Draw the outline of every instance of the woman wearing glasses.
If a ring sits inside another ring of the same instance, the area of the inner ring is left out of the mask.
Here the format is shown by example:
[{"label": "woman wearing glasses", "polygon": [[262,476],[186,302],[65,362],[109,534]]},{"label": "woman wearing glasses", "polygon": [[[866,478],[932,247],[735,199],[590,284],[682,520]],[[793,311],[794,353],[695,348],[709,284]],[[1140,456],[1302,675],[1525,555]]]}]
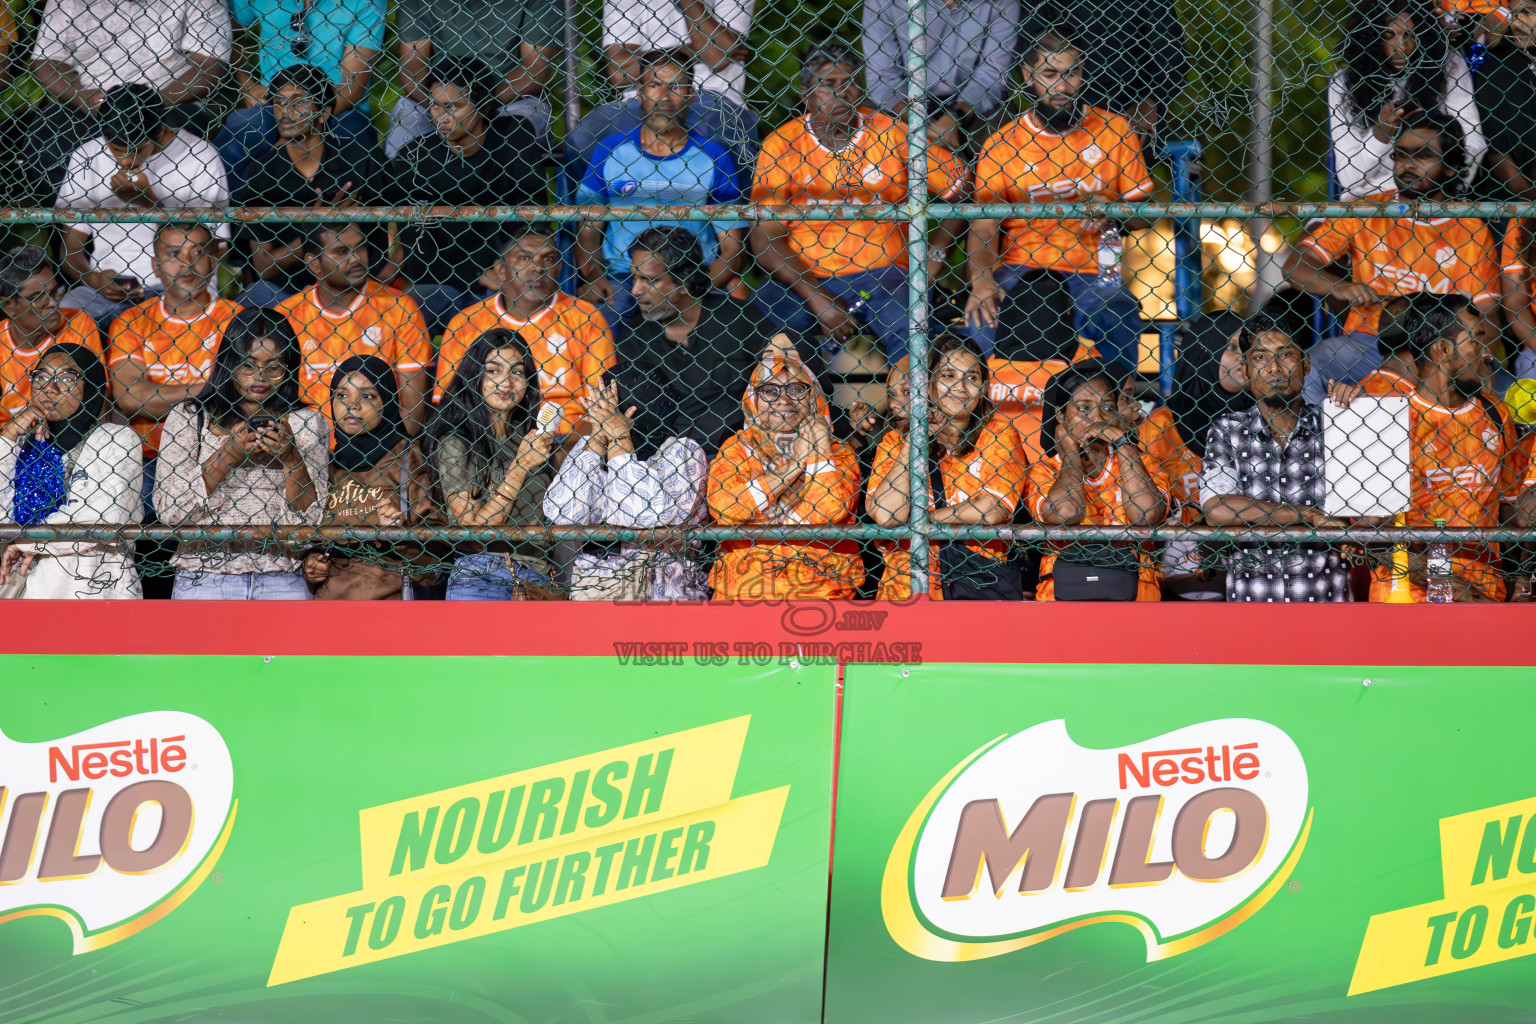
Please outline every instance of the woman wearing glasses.
[{"label": "woman wearing glasses", "polygon": [[[285,317],[271,310],[249,309],[236,314],[226,331],[207,384],[197,397],[177,405],[166,418],[154,495],[155,510],[166,524],[222,527],[318,525],[327,489],[330,432],[320,411],[300,404],[297,374],[301,357],[296,333]],[[310,591],[301,577],[294,544],[255,540],[223,543],[184,541],[173,562],[177,570],[174,599],[309,599]]]},{"label": "woman wearing glasses", "polygon": [[[747,424],[724,444],[709,470],[707,504],[719,524],[731,526],[841,525],[853,523],[860,478],[857,455],[845,444],[832,438],[828,402],[796,351],[771,346],[755,369],[743,403]],[[844,599],[853,597],[864,576],[858,541],[790,539],[723,541],[709,579],[716,600]]]},{"label": "woman wearing glasses", "polygon": [[[101,422],[108,409],[106,372],[99,355],[81,346],[64,342],[47,349],[29,374],[29,403],[15,413],[0,433],[0,517],[19,525],[136,524],[141,519],[141,455],[136,432],[126,426]],[[22,542],[11,544],[0,558],[0,595],[33,598],[141,598],[140,580],[122,542]]]}]

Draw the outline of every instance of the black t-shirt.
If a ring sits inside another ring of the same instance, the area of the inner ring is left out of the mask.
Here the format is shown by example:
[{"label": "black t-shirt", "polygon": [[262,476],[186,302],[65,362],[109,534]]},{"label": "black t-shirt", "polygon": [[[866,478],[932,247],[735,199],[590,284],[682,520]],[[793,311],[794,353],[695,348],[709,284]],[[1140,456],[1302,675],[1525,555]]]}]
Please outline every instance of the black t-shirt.
[{"label": "black t-shirt", "polygon": [[1484,133],[1491,149],[1495,152],[1512,156],[1527,175],[1536,173],[1536,105],[1531,100],[1536,88],[1536,63],[1530,55],[1506,41],[1489,51],[1475,76],[1474,91]]},{"label": "black t-shirt", "polygon": [[[413,139],[385,169],[386,202],[392,205],[462,206],[545,205],[547,189],[543,168],[547,155],[523,117],[498,117],[490,122],[484,144],[473,156],[456,155],[436,132]],[[405,251],[404,273],[411,282],[449,285],[468,291],[500,255],[499,249],[507,227],[497,222],[440,223],[428,227],[406,224],[400,238]]]},{"label": "black t-shirt", "polygon": [[636,418],[636,432],[656,447],[669,436],[692,437],[713,457],[724,440],[743,425],[741,402],[754,363],[775,331],[752,304],[713,291],[704,298],[700,320],[685,346],[667,337],[663,325],[634,315],[615,330],[618,380],[621,405],[633,401],[642,408]]},{"label": "black t-shirt", "polygon": [[[373,205],[379,202],[379,164],[375,150],[356,138],[336,138],[326,136],[318,170],[313,178],[307,178],[297,170],[283,142],[256,150],[243,166],[242,183],[231,198],[234,206],[312,206],[321,200],[329,206],[343,186],[352,183],[348,196],[361,205]],[[241,236],[254,242],[267,243],[292,240],[300,234],[293,222],[266,221],[242,226]],[[313,277],[301,268],[287,275],[286,281],[276,281],[295,291],[313,283]],[[375,228],[366,232],[375,246],[382,234]]]}]

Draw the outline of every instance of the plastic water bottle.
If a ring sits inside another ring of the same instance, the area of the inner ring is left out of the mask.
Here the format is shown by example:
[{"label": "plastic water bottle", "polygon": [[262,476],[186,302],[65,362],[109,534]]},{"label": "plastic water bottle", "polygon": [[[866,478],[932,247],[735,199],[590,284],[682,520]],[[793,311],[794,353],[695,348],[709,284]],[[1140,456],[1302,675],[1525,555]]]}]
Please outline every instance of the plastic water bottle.
[{"label": "plastic water bottle", "polygon": [[[1452,603],[1454,598],[1449,547],[1443,540],[1436,540],[1429,545],[1426,558],[1427,603]],[[1438,528],[1442,528],[1447,524],[1444,519],[1436,519],[1433,524]]]},{"label": "plastic water bottle", "polygon": [[1098,242],[1097,253],[1098,272],[1095,287],[1106,290],[1117,290],[1122,286],[1121,265],[1122,243],[1119,225],[1109,220],[1101,231]]}]

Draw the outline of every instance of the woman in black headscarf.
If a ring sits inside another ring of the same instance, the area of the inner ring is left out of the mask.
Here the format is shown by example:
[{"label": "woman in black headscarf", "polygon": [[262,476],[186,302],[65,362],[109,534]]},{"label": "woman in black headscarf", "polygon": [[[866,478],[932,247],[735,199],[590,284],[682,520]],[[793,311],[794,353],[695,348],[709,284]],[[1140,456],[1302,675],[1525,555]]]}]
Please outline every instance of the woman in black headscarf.
[{"label": "woman in black headscarf", "polygon": [[[352,356],[340,364],[332,376],[330,410],[335,442],[329,469],[330,486],[322,524],[342,526],[415,526],[431,514],[430,480],[424,455],[405,432],[394,368],[377,356]],[[305,579],[316,589],[316,599],[349,600],[397,600],[410,595],[409,577],[401,562],[420,555],[419,545],[404,548],[378,542],[308,552],[304,562]]]},{"label": "woman in black headscarf", "polygon": [[[65,343],[48,348],[29,375],[30,400],[0,432],[0,515],[19,525],[136,524],[142,519],[142,457],[138,435],[128,426],[101,422],[108,408],[106,372],[99,355],[81,345]],[[122,542],[21,542],[11,544],[0,558],[0,594],[33,598],[141,598],[140,581]]]}]

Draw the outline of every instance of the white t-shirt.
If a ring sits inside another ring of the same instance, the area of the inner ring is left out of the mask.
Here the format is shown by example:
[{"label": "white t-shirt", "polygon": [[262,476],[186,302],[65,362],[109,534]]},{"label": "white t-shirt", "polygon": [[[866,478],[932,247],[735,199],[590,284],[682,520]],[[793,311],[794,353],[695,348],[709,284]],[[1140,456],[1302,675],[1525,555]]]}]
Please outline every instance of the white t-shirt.
[{"label": "white t-shirt", "polygon": [[[163,208],[205,208],[227,206],[228,193],[225,169],[214,145],[185,131],[179,131],[166,148],[148,160],[144,172]],[[92,268],[136,276],[144,283],[154,282],[153,243],[157,226],[153,223],[82,223],[70,225],[71,229],[95,237]],[[125,208],[129,205],[111,190],[110,179],[120,168],[103,137],[93,138],[72,153],[57,203],[58,209]],[[228,224],[218,226],[217,235],[227,235]]]},{"label": "white t-shirt", "polygon": [[120,84],[145,83],[158,90],[183,74],[191,65],[187,52],[228,61],[231,55],[231,23],[226,0],[47,0],[32,58],[61,62],[77,69],[83,87],[104,91]]},{"label": "white t-shirt", "polygon": [[[690,40],[688,22],[675,0],[605,0],[603,11],[603,46],[626,45],[638,46],[641,51],[670,49],[687,46]],[[744,104],[745,69],[740,63],[732,62],[719,72],[701,63],[695,64],[694,79],[696,87],[727,97],[739,104]],[[744,38],[750,30],[755,0],[704,0],[705,5],[717,21]]]}]

